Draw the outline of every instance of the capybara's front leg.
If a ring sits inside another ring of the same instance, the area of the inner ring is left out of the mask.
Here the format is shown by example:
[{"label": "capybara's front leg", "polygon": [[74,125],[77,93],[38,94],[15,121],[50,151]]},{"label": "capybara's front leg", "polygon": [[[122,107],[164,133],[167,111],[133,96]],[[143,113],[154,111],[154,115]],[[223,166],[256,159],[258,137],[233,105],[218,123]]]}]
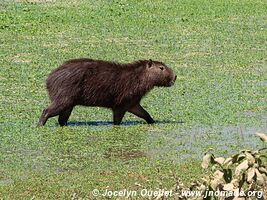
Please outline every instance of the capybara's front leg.
[{"label": "capybara's front leg", "polygon": [[127,110],[131,113],[141,118],[145,119],[148,124],[150,124],[155,123],[155,122],[148,112],[139,104],[138,104],[133,107]]},{"label": "capybara's front leg", "polygon": [[113,124],[116,125],[120,125],[121,122],[126,112],[125,110],[119,109],[113,109]]},{"label": "capybara's front leg", "polygon": [[58,123],[59,121],[60,126],[66,126],[67,124],[67,122],[70,116],[73,109],[73,107],[70,108],[64,111],[59,114]]}]

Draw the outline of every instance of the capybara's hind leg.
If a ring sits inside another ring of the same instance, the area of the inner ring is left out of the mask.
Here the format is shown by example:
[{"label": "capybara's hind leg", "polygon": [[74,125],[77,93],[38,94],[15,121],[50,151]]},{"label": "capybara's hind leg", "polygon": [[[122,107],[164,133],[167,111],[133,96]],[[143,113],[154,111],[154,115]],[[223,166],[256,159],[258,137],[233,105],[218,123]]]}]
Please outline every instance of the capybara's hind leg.
[{"label": "capybara's hind leg", "polygon": [[55,102],[53,102],[48,108],[44,109],[42,114],[39,120],[39,122],[37,126],[39,127],[45,125],[45,124],[49,118],[53,117],[57,115],[58,115],[65,110],[66,110],[70,107],[69,104],[59,104]]},{"label": "capybara's hind leg", "polygon": [[126,112],[126,111],[118,109],[113,109],[113,124],[116,125],[120,125],[121,122],[123,117],[124,117],[124,116]]},{"label": "capybara's hind leg", "polygon": [[59,121],[60,126],[66,126],[67,124],[67,122],[70,116],[73,109],[73,107],[70,108],[64,111],[59,114],[58,123]]},{"label": "capybara's hind leg", "polygon": [[148,112],[139,104],[138,104],[133,107],[129,109],[128,110],[128,111],[137,116],[146,120],[147,123],[150,124],[155,123],[155,122]]},{"label": "capybara's hind leg", "polygon": [[46,122],[48,118],[47,115],[47,109],[44,109],[38,123],[37,127],[43,126]]}]

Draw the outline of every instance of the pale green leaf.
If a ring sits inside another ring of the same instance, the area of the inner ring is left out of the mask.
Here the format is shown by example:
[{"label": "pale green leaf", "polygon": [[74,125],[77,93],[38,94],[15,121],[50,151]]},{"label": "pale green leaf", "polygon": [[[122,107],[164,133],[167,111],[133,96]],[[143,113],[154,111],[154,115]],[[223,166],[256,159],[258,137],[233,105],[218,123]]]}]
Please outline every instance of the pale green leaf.
[{"label": "pale green leaf", "polygon": [[245,160],[237,166],[235,172],[237,176],[239,175],[241,171],[245,170],[249,167],[248,164],[248,160]]},{"label": "pale green leaf", "polygon": [[213,155],[207,153],[207,154],[203,156],[202,166],[201,164],[202,168],[206,169],[207,167],[208,169],[209,164],[211,160],[211,156]]},{"label": "pale green leaf", "polygon": [[215,161],[216,162],[222,165],[224,163],[225,159],[226,158],[220,157],[214,159]]},{"label": "pale green leaf", "polygon": [[265,182],[264,180],[264,176],[257,170],[259,169],[255,169],[256,174],[257,178],[257,180],[256,180],[258,184],[258,185],[262,186]]},{"label": "pale green leaf", "polygon": [[247,152],[245,152],[246,157],[248,161],[248,165],[250,166],[254,165],[255,161],[255,159],[251,153]]},{"label": "pale green leaf", "polygon": [[234,184],[230,183],[226,184],[223,186],[223,188],[226,192],[227,191],[233,191],[234,189]]},{"label": "pale green leaf", "polygon": [[251,168],[249,168],[247,174],[247,182],[250,183],[252,182],[253,178],[255,175],[255,168],[253,167]]},{"label": "pale green leaf", "polygon": [[258,135],[262,141],[267,142],[267,135],[263,133],[256,133],[257,137]]}]

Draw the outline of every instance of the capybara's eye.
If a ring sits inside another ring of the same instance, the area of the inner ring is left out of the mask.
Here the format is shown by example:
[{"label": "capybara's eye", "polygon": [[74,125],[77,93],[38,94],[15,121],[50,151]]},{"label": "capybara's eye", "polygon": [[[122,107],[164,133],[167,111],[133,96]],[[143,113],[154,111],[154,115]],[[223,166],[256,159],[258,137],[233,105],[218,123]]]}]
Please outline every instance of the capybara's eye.
[{"label": "capybara's eye", "polygon": [[164,70],[164,67],[162,66],[159,67],[161,68],[159,69]]}]

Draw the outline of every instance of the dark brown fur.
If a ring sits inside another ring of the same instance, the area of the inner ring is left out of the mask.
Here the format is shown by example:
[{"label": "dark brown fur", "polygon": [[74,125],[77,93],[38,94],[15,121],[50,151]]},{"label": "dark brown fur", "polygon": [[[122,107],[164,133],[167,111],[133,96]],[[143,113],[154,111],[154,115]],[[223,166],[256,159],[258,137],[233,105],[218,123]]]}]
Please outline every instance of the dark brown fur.
[{"label": "dark brown fur", "polygon": [[140,104],[141,98],[155,86],[163,86],[167,87],[174,84],[176,77],[172,70],[163,63],[161,62],[149,60],[141,60],[127,64],[120,64],[112,62],[82,58],[80,59],[69,60],[56,69],[49,75],[46,83],[48,92],[52,103],[49,107],[44,110],[37,126],[43,126],[49,118],[59,115],[58,121],[61,126],[66,125],[73,108],[77,105],[92,106],[97,106],[111,108],[113,112],[113,120],[115,125],[119,125],[121,122],[123,117],[127,111],[132,113],[144,119],[149,123],[154,123],[154,121],[151,117],[148,112],[144,110]]}]

